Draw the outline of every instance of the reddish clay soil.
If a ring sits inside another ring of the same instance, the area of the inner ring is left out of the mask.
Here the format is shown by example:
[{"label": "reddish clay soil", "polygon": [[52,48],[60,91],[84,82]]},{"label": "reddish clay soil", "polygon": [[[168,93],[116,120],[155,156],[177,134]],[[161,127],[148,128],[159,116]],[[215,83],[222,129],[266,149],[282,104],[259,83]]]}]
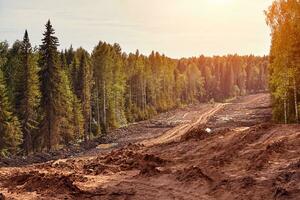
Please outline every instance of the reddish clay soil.
[{"label": "reddish clay soil", "polygon": [[[226,200],[236,199],[240,200],[281,199],[300,199],[300,125],[281,125],[270,123],[269,94],[257,94],[236,99],[230,103],[203,106],[173,112],[174,116],[167,114],[165,118],[157,118],[153,121],[142,122],[116,132],[111,144],[102,145],[73,157],[20,167],[1,167],[0,172],[0,199],[131,199],[135,200],[146,199],[152,200],[161,199],[211,200],[215,199]],[[139,126],[142,133],[138,133]],[[131,135],[129,130],[133,130]]]}]

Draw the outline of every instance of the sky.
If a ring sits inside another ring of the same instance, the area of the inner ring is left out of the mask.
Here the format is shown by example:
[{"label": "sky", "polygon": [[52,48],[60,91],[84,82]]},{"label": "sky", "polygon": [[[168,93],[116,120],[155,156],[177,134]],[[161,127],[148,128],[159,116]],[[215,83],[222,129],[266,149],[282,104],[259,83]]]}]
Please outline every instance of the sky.
[{"label": "sky", "polygon": [[265,55],[269,53],[270,41],[270,32],[265,22],[264,12],[271,4],[273,0],[46,0],[0,0],[0,41],[6,40],[11,44],[17,39],[22,39],[25,29],[28,30],[32,45],[40,45],[45,23],[50,19],[60,43],[60,49],[69,47],[72,43],[74,48],[82,47],[91,52],[100,40],[111,43],[119,43],[125,52],[135,52],[137,48],[142,53],[148,55],[152,50],[160,52],[170,57],[175,58],[198,56],[202,54],[209,56],[216,55],[236,54],[245,55],[249,54],[260,55]]}]

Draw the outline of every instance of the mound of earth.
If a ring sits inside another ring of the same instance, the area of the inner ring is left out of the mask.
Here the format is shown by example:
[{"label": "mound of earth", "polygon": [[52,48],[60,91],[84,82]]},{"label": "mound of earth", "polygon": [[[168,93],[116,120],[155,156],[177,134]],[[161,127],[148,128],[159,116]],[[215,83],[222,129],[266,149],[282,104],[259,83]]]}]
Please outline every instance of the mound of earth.
[{"label": "mound of earth", "polygon": [[137,169],[141,170],[148,166],[152,166],[157,167],[163,166],[167,161],[159,157],[152,154],[145,154],[140,151],[140,148],[129,146],[129,147],[114,151],[109,154],[105,156],[98,157],[97,159],[99,162],[104,161],[105,164],[119,166],[121,170],[128,170]]},{"label": "mound of earth", "polygon": [[140,175],[149,176],[154,175],[160,172],[157,168],[165,166],[168,161],[161,158],[152,154],[143,153],[142,150],[143,146],[139,145],[132,145],[132,144],[118,150],[113,151],[104,155],[99,156],[94,159],[90,160],[82,165],[82,170],[83,174],[92,175],[104,175],[115,174],[119,172],[125,171],[136,170],[140,170]]},{"label": "mound of earth", "polygon": [[185,135],[182,136],[180,141],[183,142],[181,141],[194,140],[202,140],[207,137],[208,137],[209,133],[207,132],[203,126],[198,126],[200,127],[194,127],[189,130],[188,131]]},{"label": "mound of earth", "polygon": [[[226,104],[223,109],[217,112],[213,106],[207,106],[201,111],[181,112],[181,119],[188,118],[191,122],[190,126],[183,126],[175,127],[169,131],[164,130],[159,135],[157,127],[152,129],[153,136],[149,132],[145,133],[143,127],[150,122],[144,122],[135,126],[133,136],[128,132],[130,128],[126,129],[126,138],[121,138],[122,144],[107,150],[95,149],[86,154],[71,158],[47,162],[42,164],[25,166],[21,168],[0,168],[0,191],[8,199],[134,199],[142,199],[149,200],[158,199],[209,200],[216,199],[225,200],[229,199],[242,200],[276,199],[281,200],[299,200],[300,192],[300,125],[282,125],[269,122],[271,114],[268,105],[270,105],[269,94],[257,94],[243,97],[230,104]],[[152,139],[158,139],[158,142],[143,146],[138,144],[147,141],[151,143]],[[212,133],[205,132],[205,127],[211,127]],[[193,125],[198,121],[205,123],[198,126]],[[169,137],[181,139],[170,142]],[[173,120],[172,115],[168,115],[168,121]],[[126,145],[134,140],[138,143]],[[186,130],[179,127],[188,127]],[[151,127],[147,126],[149,131]]]},{"label": "mound of earth", "polygon": [[29,171],[31,172],[17,174],[13,176],[8,180],[7,179],[6,186],[11,190],[17,188],[19,192],[32,192],[34,191],[39,193],[56,194],[60,193],[71,194],[80,193],[81,191],[73,182],[71,176],[69,176],[58,174],[49,174],[41,173],[37,171]]},{"label": "mound of earth", "polygon": [[199,167],[194,166],[181,170],[177,172],[177,177],[175,178],[181,182],[189,182],[193,181],[202,180],[209,182],[213,182],[213,179],[204,173]]}]

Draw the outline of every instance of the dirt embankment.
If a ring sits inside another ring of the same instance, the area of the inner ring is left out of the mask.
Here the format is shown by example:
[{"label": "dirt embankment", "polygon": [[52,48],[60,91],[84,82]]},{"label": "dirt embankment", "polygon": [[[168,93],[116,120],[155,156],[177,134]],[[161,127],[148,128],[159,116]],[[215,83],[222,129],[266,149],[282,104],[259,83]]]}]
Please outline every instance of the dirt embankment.
[{"label": "dirt embankment", "polygon": [[[147,199],[202,199],[206,200],[219,199],[223,200],[232,199],[244,200],[249,199],[300,199],[300,125],[278,125],[270,123],[269,95],[260,94],[244,97],[215,111],[216,107],[212,106],[200,111],[192,123],[185,124],[190,126],[185,132],[176,131],[184,124],[179,124],[153,137],[148,136],[139,138],[135,144],[128,144],[124,143],[123,147],[105,151],[93,150],[84,156],[59,160],[18,168],[1,168],[0,173],[0,193],[8,199]],[[135,134],[129,138],[137,138]],[[187,114],[183,113],[181,117]]]},{"label": "dirt embankment", "polygon": [[0,167],[14,166],[18,167],[36,163],[42,163],[53,160],[64,159],[71,157],[86,156],[93,156],[102,152],[110,151],[115,148],[121,148],[131,143],[141,142],[142,141],[157,137],[168,131],[183,125],[187,126],[199,119],[202,114],[215,106],[212,105],[201,104],[197,105],[191,105],[186,107],[173,110],[157,115],[153,119],[131,124],[128,126],[115,130],[109,131],[107,135],[104,135],[89,142],[78,145],[70,146],[61,150],[40,153],[26,157],[20,156],[9,158],[0,158]]}]

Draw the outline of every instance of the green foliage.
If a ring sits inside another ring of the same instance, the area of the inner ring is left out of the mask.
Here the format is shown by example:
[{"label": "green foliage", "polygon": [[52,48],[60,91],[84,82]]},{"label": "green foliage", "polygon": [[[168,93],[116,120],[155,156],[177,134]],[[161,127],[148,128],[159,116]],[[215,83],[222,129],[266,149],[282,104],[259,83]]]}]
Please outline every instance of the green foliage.
[{"label": "green foliage", "polygon": [[7,60],[8,47],[8,43],[6,42],[0,42],[0,69],[3,70],[3,67]]},{"label": "green foliage", "polygon": [[95,83],[96,102],[97,108],[96,107],[97,122],[101,125],[104,132],[109,128],[116,128],[122,126],[126,124],[124,109],[125,77],[120,47],[118,45],[112,46],[106,43],[100,42],[95,48],[92,54],[92,63],[94,71]]},{"label": "green foliage", "polygon": [[[55,32],[50,22],[48,20],[39,51],[32,50],[27,31],[26,31],[22,42],[16,41],[10,48],[6,42],[0,43],[0,67],[3,71],[2,80],[0,86],[0,150],[2,154],[15,153],[21,147],[26,154],[37,151],[50,150],[60,148],[65,145],[72,144],[108,133],[113,129],[125,126],[129,123],[149,119],[158,113],[192,104],[220,101],[241,95],[263,91],[267,89],[266,85],[268,57],[244,56],[235,55],[208,57],[202,56],[198,57],[178,59],[173,59],[154,51],[148,56],[140,54],[138,50],[134,53],[127,54],[123,52],[118,44],[98,43],[91,55],[82,48],[75,50],[71,47],[58,53],[58,39],[54,36]],[[292,81],[296,71],[286,70],[286,74],[282,73],[280,77],[270,81],[276,97],[276,103],[281,104],[281,97],[287,93],[292,96],[289,88],[279,82],[287,79]],[[291,48],[294,56],[299,54],[296,43]],[[286,57],[277,58],[276,66],[284,63]],[[25,139],[21,146],[21,138]],[[275,66],[274,71],[280,69]],[[283,112],[279,108],[276,112]]]},{"label": "green foliage", "polygon": [[78,79],[78,85],[77,96],[80,100],[82,105],[81,109],[83,114],[84,132],[84,138],[86,141],[90,137],[91,121],[92,120],[91,115],[91,108],[92,110],[91,103],[92,90],[93,82],[93,72],[92,70],[90,58],[88,52],[81,48],[77,50],[77,57],[79,57],[80,58],[78,74],[77,81]]},{"label": "green foliage", "polygon": [[38,128],[39,123],[38,121],[39,115],[38,117],[38,112],[41,94],[40,93],[40,88],[38,74],[38,68],[37,64],[38,60],[37,56],[32,52],[32,50],[27,31],[25,31],[24,37],[21,48],[21,55],[22,67],[19,72],[21,77],[18,80],[17,89],[18,93],[16,100],[17,104],[16,105],[16,111],[19,118],[21,122],[24,142],[23,147],[26,153],[27,154],[33,151],[33,140],[34,134]]},{"label": "green foliage", "polygon": [[42,98],[41,99],[41,105],[44,115],[42,125],[42,129],[45,146],[50,150],[55,147],[59,144],[60,136],[60,117],[59,115],[60,109],[67,109],[60,107],[60,96],[61,69],[58,65],[58,51],[57,53],[58,39],[54,35],[54,30],[49,19],[46,25],[46,30],[44,34],[44,38],[42,40],[42,44],[40,47],[40,65],[41,69],[40,73],[41,87]]},{"label": "green foliage", "polygon": [[62,139],[63,144],[69,144],[73,141],[74,141],[82,139],[83,133],[83,118],[81,106],[80,102],[76,96],[73,92],[71,88],[71,84],[65,71],[60,71],[60,75],[61,83],[59,86],[59,104],[56,106],[60,109],[57,110],[57,114],[59,118],[59,135]]},{"label": "green foliage", "polygon": [[17,107],[18,107],[20,103],[18,100],[18,96],[20,91],[18,91],[19,87],[18,86],[19,81],[22,75],[21,73],[22,71],[22,63],[21,56],[22,42],[18,40],[17,40],[7,52],[7,60],[5,64],[2,69],[3,69],[4,77],[6,82],[7,88],[7,93],[9,100],[13,103],[11,104]]},{"label": "green foliage", "polygon": [[22,133],[20,128],[20,124],[17,118],[18,117],[15,117],[11,111],[11,105],[7,96],[7,93],[5,85],[4,78],[2,70],[0,70],[0,155],[4,155],[5,156],[11,153],[16,153],[18,149],[18,145],[21,143],[22,139]]},{"label": "green foliage", "polygon": [[278,121],[285,122],[298,122],[299,118],[298,110],[300,81],[299,77],[300,65],[300,2],[296,0],[278,0],[273,2],[268,11],[266,11],[267,23],[270,27],[272,32],[272,42],[270,54],[270,64],[269,68],[270,74],[269,82],[272,95],[273,111],[273,118]]}]

